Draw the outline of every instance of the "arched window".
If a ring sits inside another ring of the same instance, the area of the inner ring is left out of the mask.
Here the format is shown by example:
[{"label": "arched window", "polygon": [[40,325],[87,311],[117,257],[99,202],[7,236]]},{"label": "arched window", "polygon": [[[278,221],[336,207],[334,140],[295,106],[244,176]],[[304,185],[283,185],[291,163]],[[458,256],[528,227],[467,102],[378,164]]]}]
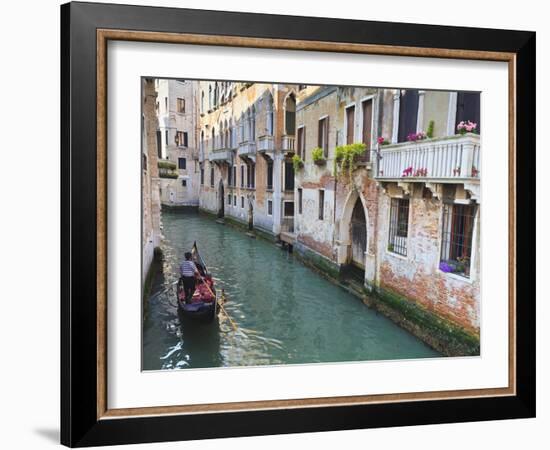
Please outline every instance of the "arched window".
[{"label": "arched window", "polygon": [[250,112],[250,141],[254,141],[256,137],[255,135],[256,131],[256,119],[255,121],[256,115],[256,111],[254,106],[253,106]]},{"label": "arched window", "polygon": [[201,151],[204,151],[204,131],[205,130],[201,131],[201,138],[200,147]]},{"label": "arched window", "polygon": [[245,142],[245,127],[244,125],[245,119],[243,114],[242,113],[239,122],[239,136],[240,142]]},{"label": "arched window", "polygon": [[234,136],[233,123],[231,119],[229,122],[228,130],[229,136],[229,146],[230,148],[234,148],[235,147]]},{"label": "arched window", "polygon": [[211,146],[212,150],[214,150],[216,148],[215,143],[216,136],[215,133],[215,128],[212,128],[212,134],[211,141],[212,139]]},{"label": "arched window", "polygon": [[270,92],[268,95],[266,109],[266,129],[267,135],[273,135],[274,129],[274,111],[273,98]]},{"label": "arched window", "polygon": [[212,87],[213,86],[209,85],[209,104],[208,102],[209,112],[212,108]]},{"label": "arched window", "polygon": [[287,98],[285,102],[285,135],[295,135],[296,115],[296,102],[294,94],[290,94]]},{"label": "arched window", "polygon": [[227,119],[224,123],[224,134],[225,148],[229,148],[231,147],[229,139],[229,132]]},{"label": "arched window", "polygon": [[201,114],[204,114],[204,91],[201,91],[201,99],[200,110]]},{"label": "arched window", "polygon": [[214,95],[214,107],[217,107],[218,105],[219,93],[219,89],[218,82],[215,82]]}]

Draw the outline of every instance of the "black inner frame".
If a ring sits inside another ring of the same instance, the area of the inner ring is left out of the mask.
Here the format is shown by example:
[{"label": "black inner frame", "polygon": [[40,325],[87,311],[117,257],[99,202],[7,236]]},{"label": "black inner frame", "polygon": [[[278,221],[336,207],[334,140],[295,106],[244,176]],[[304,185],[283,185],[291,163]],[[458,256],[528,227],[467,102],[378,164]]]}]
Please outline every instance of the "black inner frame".
[{"label": "black inner frame", "polygon": [[[89,3],[69,3],[61,6],[61,236],[61,440],[67,446],[84,446],[322,431],[423,424],[535,417],[535,301],[535,166],[535,152],[520,149],[535,149],[535,33],[531,32],[288,16]],[[97,420],[96,273],[97,268],[96,187],[96,32],[98,28],[288,39],[505,52],[516,53],[516,181],[517,198],[522,200],[516,204],[517,271],[516,342],[517,353],[516,366],[517,395],[511,396],[290,409]]]}]

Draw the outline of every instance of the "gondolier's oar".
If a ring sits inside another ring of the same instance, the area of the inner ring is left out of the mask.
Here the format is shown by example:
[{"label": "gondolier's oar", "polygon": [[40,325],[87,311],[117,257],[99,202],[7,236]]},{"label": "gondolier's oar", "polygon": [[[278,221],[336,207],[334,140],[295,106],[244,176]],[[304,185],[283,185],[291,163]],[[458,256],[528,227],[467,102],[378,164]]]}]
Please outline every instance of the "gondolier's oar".
[{"label": "gondolier's oar", "polygon": [[[199,277],[207,288],[215,300],[222,310],[223,312],[229,320],[233,328],[236,333],[238,331],[238,327],[231,317],[230,316],[226,311],[222,304],[217,301],[217,299],[216,294],[212,291],[210,287],[206,282],[200,273],[199,272]],[[244,334],[242,331],[240,332]]]}]

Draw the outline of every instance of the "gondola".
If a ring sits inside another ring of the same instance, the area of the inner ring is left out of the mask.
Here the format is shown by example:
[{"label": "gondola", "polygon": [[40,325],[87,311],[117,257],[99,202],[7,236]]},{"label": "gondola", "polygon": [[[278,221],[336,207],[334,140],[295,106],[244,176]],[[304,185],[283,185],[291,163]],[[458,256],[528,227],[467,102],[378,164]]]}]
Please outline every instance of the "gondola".
[{"label": "gondola", "polygon": [[205,322],[210,322],[216,317],[217,307],[216,291],[214,285],[214,281],[198,251],[197,245],[195,241],[192,248],[192,259],[196,266],[200,274],[196,279],[195,291],[190,302],[185,302],[185,294],[182,279],[178,281],[176,292],[177,296],[178,309],[182,316],[187,318]]}]

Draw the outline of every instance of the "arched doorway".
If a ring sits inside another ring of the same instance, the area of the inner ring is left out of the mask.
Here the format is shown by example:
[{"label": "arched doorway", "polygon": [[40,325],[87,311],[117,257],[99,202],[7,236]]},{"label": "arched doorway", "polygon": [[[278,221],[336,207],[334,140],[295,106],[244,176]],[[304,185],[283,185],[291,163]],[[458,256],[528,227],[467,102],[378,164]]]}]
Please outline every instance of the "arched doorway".
[{"label": "arched doorway", "polygon": [[220,180],[218,191],[218,218],[223,218],[224,216],[224,199],[225,201],[224,187],[222,181]]},{"label": "arched doorway", "polygon": [[350,223],[351,245],[351,264],[364,270],[365,268],[365,255],[367,242],[366,219],[363,205],[360,198],[358,196],[354,206]]}]

